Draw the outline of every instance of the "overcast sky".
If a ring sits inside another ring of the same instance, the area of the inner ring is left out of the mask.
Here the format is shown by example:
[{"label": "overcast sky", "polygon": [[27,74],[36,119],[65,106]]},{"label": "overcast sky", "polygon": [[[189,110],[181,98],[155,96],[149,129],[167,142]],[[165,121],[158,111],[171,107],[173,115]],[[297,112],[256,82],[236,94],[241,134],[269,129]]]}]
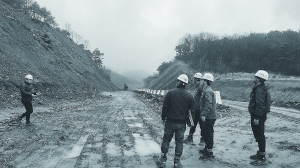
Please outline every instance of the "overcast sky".
[{"label": "overcast sky", "polygon": [[45,7],[52,12],[60,28],[65,28],[65,23],[70,23],[72,30],[83,37],[83,39],[89,41],[91,51],[98,47],[104,55],[104,65],[114,71],[130,78],[141,79],[153,74],[159,65],[164,61],[171,61],[175,55],[175,47],[183,36],[187,34],[197,34],[201,32],[209,32],[221,36],[225,35],[240,34],[246,34],[252,32],[257,32],[266,33],[272,30],[286,30],[290,28],[297,31],[300,27],[300,22],[299,18],[300,12],[300,1],[296,0],[36,0],[41,7]]}]

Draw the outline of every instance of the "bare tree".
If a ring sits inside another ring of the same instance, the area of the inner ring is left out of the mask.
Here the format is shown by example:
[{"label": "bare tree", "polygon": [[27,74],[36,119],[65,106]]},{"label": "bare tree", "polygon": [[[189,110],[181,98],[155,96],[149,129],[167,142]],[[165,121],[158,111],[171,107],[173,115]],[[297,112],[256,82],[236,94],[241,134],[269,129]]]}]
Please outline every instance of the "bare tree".
[{"label": "bare tree", "polygon": [[89,41],[88,40],[84,40],[84,44],[83,42],[84,46],[84,49],[88,49],[89,45]]},{"label": "bare tree", "polygon": [[70,23],[66,23],[65,26],[65,30],[71,34],[71,24]]},{"label": "bare tree", "polygon": [[82,40],[82,36],[81,36],[75,32],[74,33],[74,39],[76,44],[79,44]]}]

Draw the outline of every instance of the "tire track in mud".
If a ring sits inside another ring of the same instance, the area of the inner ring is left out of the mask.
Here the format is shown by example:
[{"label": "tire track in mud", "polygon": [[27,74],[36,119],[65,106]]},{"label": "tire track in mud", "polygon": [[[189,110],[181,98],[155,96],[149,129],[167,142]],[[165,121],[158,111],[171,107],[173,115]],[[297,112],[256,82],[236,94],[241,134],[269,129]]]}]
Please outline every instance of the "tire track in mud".
[{"label": "tire track in mud", "polygon": [[89,127],[95,128],[95,132],[92,137],[90,135],[88,139],[82,150],[82,151],[76,163],[75,167],[134,167],[140,163],[138,155],[134,154],[130,156],[124,156],[129,153],[127,151],[133,148],[132,137],[129,136],[131,133],[125,119],[121,116],[124,114],[122,109],[125,105],[112,102],[106,109],[101,112],[94,112],[94,114],[98,120],[94,122],[99,123]]},{"label": "tire track in mud", "polygon": [[102,159],[104,167],[125,167],[123,168],[132,167],[156,167],[153,158],[153,154],[148,154],[148,153],[141,155],[141,152],[137,143],[142,143],[145,137],[152,139],[151,133],[149,133],[147,127],[143,127],[140,122],[144,122],[138,115],[138,111],[141,109],[137,103],[132,100],[132,95],[129,91],[130,95],[124,94],[126,95],[118,94],[114,95],[115,100],[110,103],[112,103],[109,110],[104,115],[103,113],[105,123],[103,126],[103,144]]},{"label": "tire track in mud", "polygon": [[[18,126],[17,129],[21,129],[27,131],[29,134],[24,137],[18,138],[17,139],[17,140],[11,143],[6,147],[3,149],[5,153],[10,153],[6,156],[1,156],[1,158],[4,158],[7,157],[11,159],[7,160],[5,161],[8,162],[12,161],[14,163],[12,164],[7,164],[9,165],[18,167],[18,165],[22,160],[30,158],[35,152],[35,151],[40,150],[43,146],[43,142],[39,136],[40,131],[34,126]],[[20,150],[15,150],[13,149],[17,148]]]},{"label": "tire track in mud", "polygon": [[[67,130],[61,132],[59,129],[54,129],[47,127],[40,127],[41,123],[37,122],[41,119],[38,118],[43,116],[36,117],[36,126],[26,127],[30,134],[26,136],[18,136],[22,137],[12,143],[8,146],[6,146],[6,150],[13,148],[19,148],[19,150],[15,150],[12,154],[13,157],[9,156],[11,159],[5,161],[3,165],[9,166],[10,165],[14,167],[44,167],[47,161],[55,151],[61,147],[66,141],[68,147],[72,142],[76,141],[76,139],[70,142],[67,142],[69,134],[72,135],[78,131],[75,131],[76,127],[72,126],[71,128],[68,126],[65,127],[65,121],[73,119],[74,118],[65,118],[69,114],[57,112],[59,113],[54,117],[63,119],[58,121],[63,125],[63,129],[67,128]],[[82,108],[85,105],[81,104],[75,107],[68,107],[68,109],[75,110]],[[87,121],[89,119],[84,114],[82,118],[86,118]],[[52,118],[47,118],[50,120],[54,119],[53,115]],[[77,133],[81,134],[82,130]],[[48,132],[46,135],[44,131]],[[19,145],[13,145],[17,143]],[[63,111],[62,107],[61,110],[59,111]],[[23,161],[26,160],[26,162]]]},{"label": "tire track in mud", "polygon": [[129,167],[135,167],[140,164],[140,159],[138,155],[134,152],[132,150],[134,147],[134,141],[132,136],[132,132],[127,124],[126,120],[124,118],[124,109],[127,109],[126,104],[127,103],[124,103],[125,98],[119,99],[118,98],[113,102],[111,111],[107,114],[109,119],[106,125],[108,132],[107,130],[107,135],[109,138],[106,144],[106,151],[105,155],[108,159],[107,158],[108,161],[106,165],[106,167],[120,167],[124,168]]},{"label": "tire track in mud", "polygon": [[[91,114],[91,118],[88,122],[91,124],[87,124],[85,129],[83,129],[83,135],[84,133],[87,137],[88,136],[77,158],[76,163],[71,167],[100,167],[105,167],[104,161],[106,160],[106,156],[104,154],[106,147],[105,140],[108,138],[104,135],[108,130],[107,126],[103,123],[106,120],[102,121],[103,117],[103,113],[107,111],[110,106],[107,104],[103,106],[97,106],[92,110],[89,113]],[[101,110],[97,109],[101,107]]]}]

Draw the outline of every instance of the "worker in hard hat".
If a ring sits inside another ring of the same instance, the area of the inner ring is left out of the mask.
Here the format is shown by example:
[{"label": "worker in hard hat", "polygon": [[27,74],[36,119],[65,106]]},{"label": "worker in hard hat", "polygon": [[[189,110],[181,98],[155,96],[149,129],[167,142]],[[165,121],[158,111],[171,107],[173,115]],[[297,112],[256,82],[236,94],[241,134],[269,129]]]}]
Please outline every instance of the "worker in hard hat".
[{"label": "worker in hard hat", "polygon": [[[200,98],[202,94],[202,86],[203,80],[201,80],[202,76],[203,75],[199,72],[197,72],[194,76],[194,81],[196,84],[196,89],[194,97],[195,105],[195,111],[194,126],[191,127],[189,133],[188,137],[184,140],[184,143],[188,143],[193,142],[193,134],[194,134],[198,123],[199,123],[200,131],[202,128],[203,122],[200,117]],[[203,131],[201,131],[200,143],[204,142],[203,135]]]},{"label": "worker in hard hat", "polygon": [[212,149],[214,141],[213,142],[214,130],[214,125],[217,118],[216,105],[216,98],[214,92],[210,86],[214,79],[213,75],[209,73],[205,73],[202,77],[203,82],[202,85],[202,94],[200,98],[200,109],[201,113],[200,116],[203,123],[202,129],[204,138],[205,146],[205,148],[198,151],[204,155],[198,159],[214,158]]},{"label": "worker in hard hat", "polygon": [[195,118],[194,105],[194,100],[192,94],[186,90],[186,86],[188,83],[188,76],[182,73],[177,79],[177,88],[171,90],[167,93],[165,97],[161,115],[162,119],[162,123],[165,125],[164,131],[163,142],[162,140],[161,150],[162,154],[156,164],[160,167],[164,167],[167,159],[167,153],[169,149],[169,145],[175,132],[175,142],[176,146],[175,148],[174,167],[179,168],[177,167],[182,167],[180,160],[183,150],[183,145],[184,133],[186,129],[186,120],[190,109],[193,118]]},{"label": "worker in hard hat", "polygon": [[30,115],[33,111],[32,102],[32,95],[36,95],[35,91],[34,93],[32,82],[33,84],[33,76],[29,74],[25,76],[25,82],[20,85],[21,97],[21,101],[24,106],[26,110],[26,112],[21,115],[21,116],[17,118],[17,121],[20,123],[23,117],[26,117],[26,125],[32,125],[32,123],[30,121]]},{"label": "worker in hard hat", "polygon": [[265,85],[265,81],[267,81],[269,76],[267,72],[263,70],[258,70],[256,74],[254,76],[254,81],[253,79],[254,86],[250,95],[250,99],[248,109],[251,116],[251,125],[252,131],[256,140],[258,144],[259,151],[255,154],[251,156],[250,155],[250,159],[255,160],[250,164],[257,165],[262,165],[267,163],[266,160],[266,150],[265,152],[266,146],[266,139],[264,134],[265,128],[265,122],[267,118],[267,113],[270,112],[270,99],[271,99],[269,91],[266,87]]}]

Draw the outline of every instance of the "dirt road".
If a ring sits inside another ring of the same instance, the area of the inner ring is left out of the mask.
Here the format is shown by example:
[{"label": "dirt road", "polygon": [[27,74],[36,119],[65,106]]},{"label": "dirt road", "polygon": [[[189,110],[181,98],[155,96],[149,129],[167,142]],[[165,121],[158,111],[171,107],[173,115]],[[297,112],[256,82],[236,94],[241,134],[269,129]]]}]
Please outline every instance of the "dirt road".
[{"label": "dirt road", "polygon": [[[0,110],[1,114],[6,114],[1,118],[0,131],[0,167],[14,167],[18,168],[29,167],[45,168],[60,167],[117,167],[130,168],[135,167],[156,168],[155,162],[158,158],[163,134],[163,126],[160,121],[160,109],[150,108],[154,104],[143,97],[135,96],[135,92],[121,91],[119,92],[105,92],[101,98],[89,99],[82,102],[64,102],[35,107],[32,117],[35,126],[16,126],[15,122],[9,117],[22,113],[22,108]],[[205,167],[213,168],[222,167],[250,167],[248,156],[256,152],[257,146],[251,131],[249,117],[246,111],[232,108],[229,112],[221,112],[215,126],[215,145],[214,149],[215,159],[204,161],[198,159],[200,155],[197,150],[205,144],[199,145],[199,128],[197,128],[193,144],[184,144],[184,152],[181,159],[184,167],[194,168]],[[288,118],[282,118],[277,115],[270,114],[267,123],[266,131],[267,141],[267,156],[273,163],[266,167],[296,167],[300,164],[298,160],[300,156],[299,140],[300,134],[297,121],[292,121]],[[172,167],[174,155],[174,139],[170,145],[167,163],[168,167]],[[188,128],[185,134],[188,134]]]}]

